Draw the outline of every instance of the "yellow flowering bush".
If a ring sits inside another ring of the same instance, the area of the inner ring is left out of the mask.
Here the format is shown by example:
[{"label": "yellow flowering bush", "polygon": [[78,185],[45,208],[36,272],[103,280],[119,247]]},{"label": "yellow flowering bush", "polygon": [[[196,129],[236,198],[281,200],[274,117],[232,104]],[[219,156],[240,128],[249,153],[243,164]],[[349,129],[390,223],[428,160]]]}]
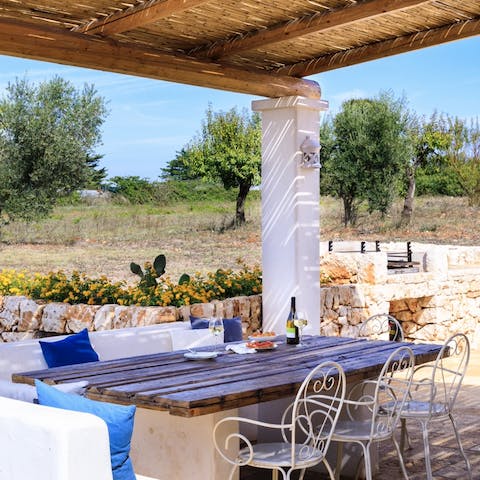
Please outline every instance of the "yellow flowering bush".
[{"label": "yellow flowering bush", "polygon": [[167,276],[160,277],[155,285],[148,286],[144,285],[131,286],[123,282],[111,282],[107,277],[91,278],[82,273],[74,272],[69,276],[62,271],[54,272],[45,275],[7,270],[0,271],[0,295],[23,295],[38,300],[43,300],[49,302],[63,302],[73,304],[83,304],[98,305],[107,304],[157,306],[175,306],[188,305],[196,303],[206,303],[214,299],[220,300],[237,296],[259,294],[262,290],[260,266],[249,267],[239,259],[240,270],[235,271],[231,269],[222,269],[202,275],[198,272],[186,281],[176,283]]}]

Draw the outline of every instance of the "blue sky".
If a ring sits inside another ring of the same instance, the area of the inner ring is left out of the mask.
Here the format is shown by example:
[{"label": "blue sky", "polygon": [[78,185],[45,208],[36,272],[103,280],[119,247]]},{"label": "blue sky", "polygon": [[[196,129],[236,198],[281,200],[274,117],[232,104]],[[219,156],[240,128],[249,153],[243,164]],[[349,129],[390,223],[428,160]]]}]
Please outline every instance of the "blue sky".
[{"label": "blue sky", "polygon": [[[9,57],[0,56],[0,95],[4,94],[6,85],[17,77],[26,78],[33,82],[45,81],[57,74],[79,87],[86,83],[95,85],[98,91],[107,101],[109,113],[103,128],[103,144],[97,148],[98,153],[103,154],[102,165],[106,167],[109,177],[135,175],[153,180],[158,178],[161,169],[200,129],[209,102],[215,111],[227,110],[233,107],[250,109],[251,101],[257,97],[97,71]],[[435,110],[468,119],[480,116],[480,38],[476,37],[309,77],[321,85],[323,98],[329,101],[331,114],[337,112],[343,100],[352,98],[376,96],[381,90],[391,90],[395,96],[405,96],[411,109],[422,115],[430,115]]]}]

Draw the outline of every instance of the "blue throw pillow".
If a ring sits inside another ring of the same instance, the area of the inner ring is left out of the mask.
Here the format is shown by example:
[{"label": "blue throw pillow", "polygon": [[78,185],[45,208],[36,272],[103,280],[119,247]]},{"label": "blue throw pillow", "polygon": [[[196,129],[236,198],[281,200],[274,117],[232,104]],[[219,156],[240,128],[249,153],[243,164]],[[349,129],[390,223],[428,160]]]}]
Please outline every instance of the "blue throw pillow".
[{"label": "blue throw pillow", "polygon": [[223,319],[224,325],[224,343],[239,341],[243,340],[242,330],[242,326],[241,317],[236,317],[229,319]]},{"label": "blue throw pillow", "polygon": [[190,321],[192,330],[193,329],[208,329],[209,325],[209,320],[205,318],[190,316]]},{"label": "blue throw pillow", "polygon": [[90,362],[100,360],[90,342],[87,329],[85,329],[76,334],[70,335],[65,339],[53,342],[39,341],[45,360],[49,368],[67,365]]},{"label": "blue throw pillow", "polygon": [[[224,329],[224,343],[239,341],[243,340],[241,317],[236,317],[229,319],[223,319]],[[194,329],[204,329],[208,328],[209,320],[205,318],[202,318],[190,316],[191,328]]]},{"label": "blue throw pillow", "polygon": [[37,391],[39,404],[54,407],[93,414],[104,420],[107,425],[109,436],[113,480],[135,480],[135,475],[129,454],[134,422],[135,406],[126,406],[91,400],[87,398],[62,392],[38,380],[34,380]]}]

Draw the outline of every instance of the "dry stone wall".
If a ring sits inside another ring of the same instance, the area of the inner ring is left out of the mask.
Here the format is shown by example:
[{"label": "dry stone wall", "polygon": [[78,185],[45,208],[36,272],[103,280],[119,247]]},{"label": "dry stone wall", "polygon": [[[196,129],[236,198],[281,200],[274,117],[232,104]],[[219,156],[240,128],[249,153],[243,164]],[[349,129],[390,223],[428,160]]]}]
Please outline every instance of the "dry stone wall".
[{"label": "dry stone wall", "polygon": [[387,252],[359,254],[323,253],[321,260],[321,269],[324,276],[332,282],[321,289],[321,335],[357,336],[362,321],[377,313],[390,313],[401,322],[406,338],[410,340],[443,342],[450,335],[457,332],[465,332],[475,344],[480,344],[480,247],[445,246],[418,244],[414,246],[420,271],[415,273],[389,274],[387,268]]},{"label": "dry stone wall", "polygon": [[[412,244],[415,260],[419,262],[419,273],[389,274],[387,267],[388,248],[398,251],[398,246],[391,244],[385,251],[364,253],[323,252],[321,256],[321,277],[325,283],[321,289],[321,310],[320,335],[356,336],[363,321],[373,314],[390,313],[400,321],[407,339],[422,341],[444,341],[451,333],[465,332],[475,344],[480,344],[480,247],[440,246],[436,245]],[[189,316],[206,317],[217,315],[225,318],[242,317],[244,337],[262,327],[262,312],[261,295],[255,295],[181,307],[128,307],[116,305],[93,306],[87,305],[71,305],[63,303],[43,303],[24,297],[0,297],[0,341],[6,342],[57,334],[74,333],[86,328],[91,331],[150,325],[179,321],[189,321]]]},{"label": "dry stone wall", "polygon": [[238,297],[206,304],[196,304],[179,308],[173,307],[145,307],[110,305],[97,306],[87,305],[72,305],[65,303],[44,303],[20,296],[10,296],[0,297],[0,341],[7,342],[60,334],[76,333],[85,328],[91,331],[96,331],[139,326],[145,326],[180,321],[189,321],[189,316],[206,317],[217,315],[230,318],[240,315],[245,337],[261,327],[261,295]]}]

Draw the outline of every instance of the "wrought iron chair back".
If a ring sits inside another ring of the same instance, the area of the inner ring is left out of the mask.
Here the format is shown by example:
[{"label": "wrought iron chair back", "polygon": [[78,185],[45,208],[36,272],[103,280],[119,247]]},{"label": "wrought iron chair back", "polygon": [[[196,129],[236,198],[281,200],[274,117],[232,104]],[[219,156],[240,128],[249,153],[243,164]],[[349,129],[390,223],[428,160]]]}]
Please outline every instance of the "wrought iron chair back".
[{"label": "wrought iron chair back", "polygon": [[398,425],[402,408],[408,397],[414,368],[414,353],[407,345],[398,348],[389,356],[376,380],[368,379],[354,385],[344,402],[347,419],[338,422],[332,440],[340,443],[337,455],[336,479],[340,475],[342,455],[341,443],[355,442],[361,445],[365,462],[365,474],[367,479],[372,479],[372,468],[370,454],[370,445],[383,440],[392,439],[398,454],[403,474],[406,479],[408,478],[399,446],[394,436],[395,431]]},{"label": "wrought iron chair back", "polygon": [[401,412],[402,433],[401,437],[403,446],[407,437],[406,420],[416,420],[421,423],[424,445],[427,479],[433,480],[430,459],[430,451],[428,435],[428,426],[430,421],[447,417],[450,419],[459,449],[464,459],[467,468],[468,478],[472,478],[471,467],[462,445],[458,432],[453,414],[453,409],[465,375],[470,356],[470,344],[468,338],[461,332],[450,337],[444,344],[436,359],[432,364],[420,365],[415,368],[410,395]]},{"label": "wrought iron chair back", "polygon": [[363,337],[373,339],[378,339],[402,342],[404,341],[404,333],[400,322],[390,314],[383,313],[371,316],[362,323],[359,330],[359,337]]},{"label": "wrought iron chair back", "polygon": [[[230,480],[237,468],[246,465],[273,470],[273,478],[277,478],[280,473],[284,480],[290,479],[293,471],[300,470],[300,479],[302,479],[306,468],[323,462],[332,480],[334,479],[333,472],[325,457],[331,441],[331,437],[343,405],[346,391],[346,379],[342,367],[336,362],[326,361],[314,368],[303,381],[294,400],[284,411],[280,423],[274,424],[241,417],[228,417],[219,421],[214,428],[214,444],[219,454],[232,465]],[[221,431],[227,422],[244,423],[279,432],[279,440],[271,443],[254,443],[238,431],[222,438]],[[232,441],[240,441],[245,445],[235,457],[230,454]]]}]

